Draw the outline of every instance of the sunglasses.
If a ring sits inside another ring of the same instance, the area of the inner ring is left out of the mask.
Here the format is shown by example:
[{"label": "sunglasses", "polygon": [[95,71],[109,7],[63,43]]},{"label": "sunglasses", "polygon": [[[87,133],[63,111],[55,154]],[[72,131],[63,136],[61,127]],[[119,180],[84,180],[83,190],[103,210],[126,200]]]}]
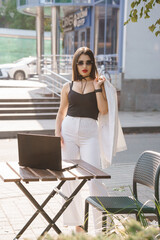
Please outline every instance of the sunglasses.
[{"label": "sunglasses", "polygon": [[90,60],[85,61],[87,62],[82,61],[82,60],[76,63],[78,64],[76,65],[80,66],[84,65],[85,62],[86,64],[88,66],[93,64],[94,63]]}]

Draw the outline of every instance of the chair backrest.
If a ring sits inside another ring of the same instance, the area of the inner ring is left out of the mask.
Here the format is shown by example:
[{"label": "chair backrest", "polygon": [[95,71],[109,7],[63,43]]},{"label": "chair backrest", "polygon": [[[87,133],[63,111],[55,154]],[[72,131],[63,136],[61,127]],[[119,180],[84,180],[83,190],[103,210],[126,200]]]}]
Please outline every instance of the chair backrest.
[{"label": "chair backrest", "polygon": [[136,197],[137,195],[136,190],[137,192],[136,183],[139,183],[147,186],[155,190],[155,197],[159,202],[159,184],[160,166],[160,153],[152,151],[144,151],[140,156],[135,167],[133,178],[133,191]]}]

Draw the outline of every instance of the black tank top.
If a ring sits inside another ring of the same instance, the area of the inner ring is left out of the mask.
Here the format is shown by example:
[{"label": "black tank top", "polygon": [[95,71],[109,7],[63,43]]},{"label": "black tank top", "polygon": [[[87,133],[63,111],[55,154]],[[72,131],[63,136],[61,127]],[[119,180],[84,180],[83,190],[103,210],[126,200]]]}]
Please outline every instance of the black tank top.
[{"label": "black tank top", "polygon": [[68,96],[69,105],[67,114],[68,116],[77,117],[81,117],[92,118],[96,120],[97,120],[99,111],[97,105],[96,94],[95,92],[91,92],[84,94],[79,93],[73,90],[72,91],[73,82],[73,80],[70,86],[70,90]]}]

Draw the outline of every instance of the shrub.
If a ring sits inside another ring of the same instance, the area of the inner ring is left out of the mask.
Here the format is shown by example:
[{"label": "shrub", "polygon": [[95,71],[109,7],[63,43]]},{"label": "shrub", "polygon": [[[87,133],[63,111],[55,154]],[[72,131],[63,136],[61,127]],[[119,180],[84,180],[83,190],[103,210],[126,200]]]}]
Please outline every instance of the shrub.
[{"label": "shrub", "polygon": [[45,237],[41,237],[37,239],[40,240],[153,240],[160,239],[160,232],[158,227],[152,226],[151,225],[146,227],[142,226],[139,222],[133,219],[130,219],[123,222],[122,223],[122,227],[115,231],[108,232],[107,234],[100,234],[96,236],[92,236],[86,233],[77,233],[79,234],[73,233],[69,235],[66,234],[66,235],[61,234],[53,237],[47,234]]}]

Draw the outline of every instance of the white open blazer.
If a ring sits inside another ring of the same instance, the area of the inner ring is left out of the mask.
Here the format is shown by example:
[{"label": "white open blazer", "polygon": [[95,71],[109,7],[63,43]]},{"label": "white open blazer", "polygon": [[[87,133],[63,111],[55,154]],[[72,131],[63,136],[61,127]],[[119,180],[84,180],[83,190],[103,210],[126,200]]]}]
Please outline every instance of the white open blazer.
[{"label": "white open blazer", "polygon": [[103,169],[106,168],[110,165],[111,165],[113,156],[115,156],[117,151],[118,152],[123,151],[127,149],[127,148],[123,133],[119,119],[118,114],[117,94],[116,90],[112,84],[107,80],[106,80],[104,84],[107,99],[108,103],[108,113],[104,115],[103,115],[99,113],[98,119],[99,131],[100,155],[101,153],[101,164]]}]

